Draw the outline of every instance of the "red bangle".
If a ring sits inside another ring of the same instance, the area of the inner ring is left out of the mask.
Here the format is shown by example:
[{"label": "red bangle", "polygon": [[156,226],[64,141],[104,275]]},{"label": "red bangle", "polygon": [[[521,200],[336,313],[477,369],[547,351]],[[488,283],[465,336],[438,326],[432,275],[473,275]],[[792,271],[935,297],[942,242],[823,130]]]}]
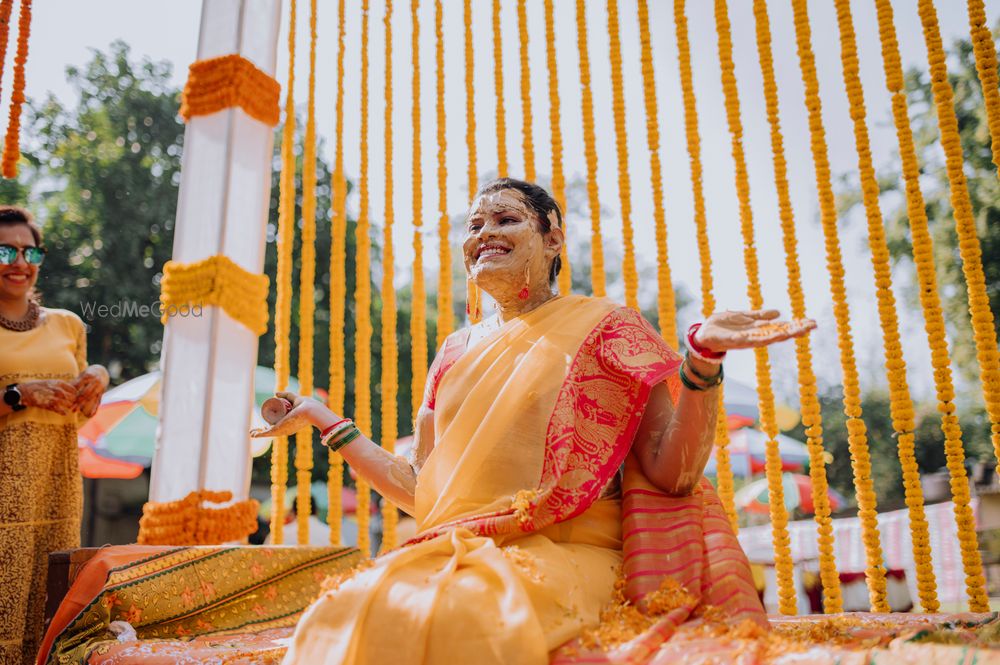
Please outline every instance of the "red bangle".
[{"label": "red bangle", "polygon": [[335,428],[350,420],[348,418],[344,418],[339,421],[333,424],[321,432],[321,438],[327,436],[334,431]]},{"label": "red bangle", "polygon": [[709,359],[720,359],[725,358],[727,352],[716,352],[700,345],[695,340],[695,334],[700,328],[702,324],[699,322],[691,325],[688,330],[686,336],[686,342],[690,350],[699,355]]}]

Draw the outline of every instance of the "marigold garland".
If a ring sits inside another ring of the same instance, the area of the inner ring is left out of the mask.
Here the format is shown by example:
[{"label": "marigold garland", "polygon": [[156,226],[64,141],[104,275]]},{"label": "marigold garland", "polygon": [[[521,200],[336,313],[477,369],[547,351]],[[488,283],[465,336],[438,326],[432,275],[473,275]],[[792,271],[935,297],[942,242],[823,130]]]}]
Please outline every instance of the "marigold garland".
[{"label": "marigold garland", "polygon": [[587,191],[592,233],[591,248],[591,278],[593,295],[597,297],[606,297],[606,285],[601,228],[601,215],[597,176],[597,156],[593,101],[587,33],[586,12],[585,0],[576,0],[577,40],[579,59],[579,69],[582,98],[582,114],[586,164],[587,168]]},{"label": "marigold garland", "polygon": [[[169,261],[164,265],[161,283],[161,303],[164,309],[187,307],[194,305],[213,305],[222,308],[231,317],[258,335],[266,333],[268,320],[267,297],[269,286],[269,276],[249,272],[224,255],[216,255],[190,264]],[[164,311],[161,319],[165,324],[169,313]]]},{"label": "marigold garland", "polygon": [[632,220],[631,183],[628,165],[628,151],[621,49],[617,0],[607,0],[609,43],[612,85],[613,110],[618,164],[618,185],[622,222],[623,246],[623,276],[626,306],[639,309],[637,296],[638,288],[638,277],[636,266]]},{"label": "marigold garland", "polygon": [[[298,378],[301,395],[312,395],[314,388],[314,341],[315,307],[314,288],[316,261],[316,126],[315,93],[316,29],[317,13],[316,0],[310,0],[309,76],[308,80],[307,113],[302,162],[301,245],[299,280],[299,335]],[[298,545],[309,544],[309,517],[311,513],[311,488],[313,461],[313,440],[311,427],[296,433],[296,448],[295,461],[297,490],[296,505],[297,535]]]},{"label": "marigold garland", "polygon": [[676,305],[668,256],[664,201],[663,176],[659,152],[660,142],[656,88],[649,22],[649,12],[647,0],[638,0],[638,10],[641,56],[646,123],[647,144],[649,152],[657,253],[657,271],[658,293],[657,305],[660,330],[666,342],[674,349],[678,348],[676,321]]},{"label": "marigold garland", "polygon": [[995,454],[1000,460],[1000,353],[982,265],[980,242],[977,235],[974,216],[963,168],[963,156],[954,106],[953,91],[948,78],[946,59],[939,31],[936,11],[932,2],[920,0],[918,6],[928,53],[933,94],[937,113],[941,143],[946,159],[946,167],[963,271],[966,280],[971,318],[986,408],[990,418],[992,439]]},{"label": "marigold garland", "polygon": [[443,10],[440,0],[435,0],[435,38],[436,84],[437,160],[438,205],[439,275],[437,306],[438,310],[437,343],[439,347],[445,339],[454,329],[453,303],[451,285],[452,275],[450,239],[450,221],[447,209],[447,155],[445,97]]},{"label": "marigold garland", "polygon": [[[344,324],[345,320],[346,280],[345,272],[347,231],[346,204],[346,181],[343,162],[344,110],[345,0],[338,0],[337,82],[335,126],[336,142],[332,188],[331,250],[329,267],[330,281],[329,379],[328,406],[335,414],[343,414],[346,389],[345,346]],[[328,507],[327,522],[330,527],[330,545],[341,545],[342,492],[343,480],[343,457],[338,453],[330,451],[328,455],[329,468],[327,477]]]},{"label": "marigold garland", "polygon": [[[393,191],[393,142],[392,119],[393,106],[392,53],[392,0],[386,0],[383,23],[385,27],[385,77],[384,144],[385,148],[384,215],[382,260],[381,357],[381,446],[391,453],[395,453],[395,442],[398,432],[397,418],[398,372],[398,342],[396,336],[397,317],[394,281],[394,251],[392,234],[394,222]],[[398,520],[397,508],[384,496],[381,505],[383,524],[381,551],[385,552],[396,547],[396,527]]]},{"label": "marigold garland", "polygon": [[[0,63],[5,63],[9,39],[10,15],[11,17],[14,0],[0,0]],[[3,67],[0,67],[0,81],[2,81]]]},{"label": "marigold garland", "polygon": [[535,182],[536,176],[533,135],[530,72],[528,53],[529,43],[529,36],[527,19],[526,0],[517,0],[517,10],[519,37],[520,76],[520,89],[522,113],[522,149],[525,166],[525,178],[530,182]]},{"label": "marigold garland", "polygon": [[[702,180],[703,172],[700,151],[700,139],[690,54],[690,46],[684,0],[675,0],[674,7],[675,34],[678,46],[678,63],[683,99],[686,142],[691,174],[694,214],[700,266],[702,305],[702,315],[706,318],[715,311],[715,301],[713,293],[712,261],[708,239],[706,212]],[[715,439],[718,487],[719,496],[734,531],[738,531],[738,519],[734,499],[734,483],[728,447],[730,441],[724,404],[724,388],[720,387]]]},{"label": "marigold garland", "polygon": [[471,200],[478,188],[478,177],[474,88],[474,54],[472,24],[472,0],[465,0],[464,7],[464,52],[465,74],[466,116],[466,130],[468,195]]},{"label": "marigold garland", "polygon": [[31,0],[21,0],[18,28],[18,41],[14,64],[14,80],[10,105],[8,126],[5,138],[2,162],[2,175],[7,178],[14,178],[17,174],[17,164],[20,158],[19,136],[21,111],[25,98],[24,92],[25,86],[25,66],[28,55],[28,43],[30,34],[31,12]]},{"label": "marigold garland", "polygon": [[806,0],[792,0],[799,63],[805,91],[805,104],[808,112],[811,150],[813,158],[831,292],[833,298],[844,389],[844,409],[847,419],[848,440],[858,506],[858,512],[867,559],[866,577],[873,611],[887,612],[885,572],[876,516],[877,499],[873,487],[870,456],[862,413],[858,378],[844,278],[844,272],[837,227],[837,213],[832,183],[814,56]]},{"label": "marigold garland", "polygon": [[[768,352],[765,347],[754,348],[755,355],[758,399],[761,428],[767,436],[766,461],[770,513],[780,612],[790,615],[797,613],[789,533],[787,528],[788,514],[784,502],[781,459],[776,438],[778,431],[776,423]],[[726,0],[715,0],[715,13],[719,56],[728,125],[732,140],[732,154],[735,165],[735,179],[744,248],[744,260],[748,283],[747,292],[751,308],[756,310],[763,309],[763,299],[760,288],[758,260],[754,243],[754,230],[747,170],[742,143],[743,132],[732,50],[731,33]]]},{"label": "marigold garland", "polygon": [[[886,85],[891,97],[893,115],[902,165],[914,260],[920,285],[919,292],[930,349],[939,411],[942,415],[942,427],[947,464],[950,473],[954,507],[971,611],[987,611],[989,606],[972,509],[969,484],[965,468],[961,431],[955,411],[950,362],[933,258],[934,254],[933,242],[929,232],[924,200],[919,183],[920,170],[910,124],[901,59],[893,21],[893,10],[888,0],[876,0]],[[970,1],[970,15],[974,3]],[[934,611],[924,606],[925,611]]]},{"label": "marigold garland", "polygon": [[[294,141],[295,134],[294,77],[297,0],[290,0],[290,13],[288,42],[289,60],[288,79],[285,104],[285,121],[282,134],[279,192],[277,242],[277,263],[275,321],[275,391],[286,390],[290,374],[290,341],[292,286],[292,260],[295,219],[295,164]],[[287,437],[281,436],[274,439],[272,444],[270,533],[274,544],[283,544],[283,534],[288,455]]]},{"label": "marigold garland", "polygon": [[228,491],[218,492],[200,490],[188,494],[183,500],[162,503],[148,502],[143,506],[143,515],[140,519],[137,541],[139,545],[173,545],[180,546],[203,545],[216,545],[228,542],[243,541],[258,529],[257,516],[260,503],[252,499],[244,500],[223,508],[202,507],[202,503],[224,503],[232,500],[232,493]]},{"label": "marigold garland", "polygon": [[[356,255],[355,315],[356,319],[355,354],[355,424],[365,436],[370,436],[372,426],[371,411],[371,340],[373,333],[371,318],[370,256],[371,252],[369,210],[369,147],[368,140],[369,118],[369,0],[362,0],[361,67],[361,84],[360,105],[361,115],[360,140],[359,213],[355,231]],[[358,548],[366,558],[371,554],[369,528],[371,489],[368,480],[358,474],[356,482],[357,496]]]},{"label": "marigold garland", "polygon": [[[976,66],[983,94],[988,124],[992,140],[993,163],[1000,169],[1000,88],[1000,79],[998,75],[996,48],[991,30],[989,29],[983,0],[968,0],[968,10],[970,29],[970,36],[975,56]],[[2,61],[2,51],[0,51],[0,61]]]},{"label": "marigold garland", "polygon": [[[468,178],[469,182],[469,198],[470,204],[479,187],[479,173],[476,164],[476,115],[475,76],[475,52],[472,41],[472,0],[465,0],[465,145],[469,155],[467,160],[469,164]],[[479,290],[471,279],[465,278],[465,311],[470,323],[479,323],[483,313],[479,310]]]},{"label": "marigold garland", "polygon": [[568,226],[565,189],[565,179],[563,167],[563,139],[561,129],[561,114],[558,87],[558,73],[555,46],[554,11],[553,0],[545,0],[544,7],[545,15],[546,47],[549,99],[549,116],[552,166],[552,177],[551,181],[552,193],[562,212],[564,235],[567,240],[563,245],[560,256],[561,260],[561,268],[558,278],[559,291],[563,295],[567,295],[571,292],[572,282],[568,251]]},{"label": "marigold garland", "polygon": [[920,602],[925,612],[936,612],[939,606],[936,594],[936,581],[930,558],[929,530],[924,510],[924,504],[914,446],[915,415],[909,391],[900,338],[887,244],[879,201],[879,187],[873,165],[866,121],[866,107],[859,74],[857,47],[849,0],[835,0],[840,34],[844,81],[853,123],[863,202],[868,225],[868,235],[884,349],[890,397],[890,409],[902,473],[910,526]]},{"label": "marigold garland", "polygon": [[496,133],[497,137],[498,177],[506,177],[509,171],[506,141],[506,119],[503,83],[503,50],[501,20],[501,0],[493,0],[492,7],[493,46],[494,64],[495,118]]},{"label": "marigold garland", "polygon": [[413,135],[411,170],[412,178],[412,192],[413,248],[414,252],[411,323],[411,358],[412,362],[411,401],[412,414],[415,418],[422,402],[428,367],[426,307],[426,291],[423,264],[422,216],[423,212],[422,179],[421,119],[420,92],[420,45],[419,0],[411,0],[410,10],[411,16],[411,120]]},{"label": "marigold garland", "polygon": [[250,61],[237,53],[194,62],[190,65],[188,79],[183,90],[179,114],[186,120],[196,116],[209,115],[231,107],[240,107],[251,117],[270,126],[276,125],[280,118],[279,102],[280,96],[280,85],[275,79],[258,68]]},{"label": "marigold garland", "polygon": [[[823,609],[827,613],[838,613],[842,611],[842,594],[834,557],[834,542],[823,446],[821,413],[812,361],[810,338],[806,336],[795,339],[802,421],[805,427],[810,461],[810,473],[817,526],[820,574],[824,595]],[[792,316],[797,319],[805,318],[806,312],[797,245],[794,216],[790,197],[783,137],[780,122],[776,80],[773,63],[770,26],[765,0],[754,0],[754,9],[758,51],[772,147],[775,183],[778,199]]]}]

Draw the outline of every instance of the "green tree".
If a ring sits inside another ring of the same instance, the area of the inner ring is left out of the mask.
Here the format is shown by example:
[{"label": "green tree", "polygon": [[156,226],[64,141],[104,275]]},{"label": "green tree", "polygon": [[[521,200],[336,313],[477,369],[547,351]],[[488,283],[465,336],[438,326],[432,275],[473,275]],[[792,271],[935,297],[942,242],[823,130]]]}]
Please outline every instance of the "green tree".
[{"label": "green tree", "polygon": [[[911,112],[911,123],[923,177],[921,181],[935,252],[935,261],[944,314],[949,330],[952,358],[962,377],[977,387],[979,371],[968,311],[967,293],[950,200],[950,191],[939,134],[929,73],[914,68],[906,73],[906,86]],[[955,91],[954,107],[957,115],[969,192],[974,210],[990,304],[994,313],[1000,312],[1000,183],[992,160],[991,139],[985,113],[985,106],[971,45],[967,38],[954,41],[949,54],[950,81]],[[912,265],[912,244],[897,157],[880,180],[883,194],[890,194],[893,205],[885,220],[892,257],[901,264]],[[914,278],[907,286],[911,302],[916,308],[918,284]],[[850,192],[846,200],[853,205],[857,200],[857,192]]]},{"label": "green tree", "polygon": [[44,226],[50,251],[38,285],[46,305],[68,309],[82,315],[89,327],[89,360],[109,366],[116,378],[129,378],[147,371],[158,356],[163,327],[156,318],[87,316],[87,306],[128,302],[151,304],[157,299],[161,266],[170,257],[184,128],[177,116],[178,91],[169,84],[171,69],[169,63],[132,59],[128,45],[115,41],[107,53],[96,51],[84,68],[68,67],[66,76],[80,97],[75,107],[69,108],[51,96],[34,110],[26,142],[37,163],[34,188],[40,204],[34,206]]}]

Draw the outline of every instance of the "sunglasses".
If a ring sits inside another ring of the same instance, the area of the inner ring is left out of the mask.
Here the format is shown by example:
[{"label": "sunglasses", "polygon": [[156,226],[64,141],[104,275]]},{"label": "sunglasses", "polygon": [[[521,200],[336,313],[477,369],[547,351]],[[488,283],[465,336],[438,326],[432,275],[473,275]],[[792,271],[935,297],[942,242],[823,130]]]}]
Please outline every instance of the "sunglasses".
[{"label": "sunglasses", "polygon": [[33,265],[41,265],[44,260],[46,252],[45,248],[34,246],[19,248],[9,245],[4,245],[0,244],[0,265],[12,265],[17,259],[19,253],[23,253],[24,258],[27,263]]}]

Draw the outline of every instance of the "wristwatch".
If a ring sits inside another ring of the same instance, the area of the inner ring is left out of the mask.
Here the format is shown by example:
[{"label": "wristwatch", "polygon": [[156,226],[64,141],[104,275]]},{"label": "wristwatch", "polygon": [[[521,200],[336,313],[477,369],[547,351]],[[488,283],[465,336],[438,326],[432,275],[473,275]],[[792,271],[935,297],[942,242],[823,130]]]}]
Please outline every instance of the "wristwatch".
[{"label": "wristwatch", "polygon": [[21,393],[17,386],[18,384],[14,383],[7,386],[4,392],[3,397],[4,403],[11,407],[12,411],[19,411],[23,410],[27,407],[21,403]]}]

